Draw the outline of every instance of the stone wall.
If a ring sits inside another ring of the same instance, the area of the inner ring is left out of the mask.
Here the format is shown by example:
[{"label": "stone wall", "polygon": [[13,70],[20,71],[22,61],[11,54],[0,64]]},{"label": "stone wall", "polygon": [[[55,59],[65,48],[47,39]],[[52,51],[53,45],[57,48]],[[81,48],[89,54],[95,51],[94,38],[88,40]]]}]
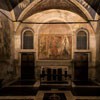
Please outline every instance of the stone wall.
[{"label": "stone wall", "polygon": [[10,80],[11,80],[11,79],[13,76],[13,47],[12,42],[13,44],[12,39],[13,39],[12,34],[13,30],[12,32],[13,27],[12,26],[12,22],[6,17],[1,13],[0,14],[0,79],[4,79],[3,80],[4,83]]},{"label": "stone wall", "polygon": [[[21,65],[21,53],[24,52],[35,52],[36,56],[35,57],[36,62],[35,71],[36,77],[39,78],[40,70],[41,66],[68,66],[71,71],[69,72],[72,72],[72,66],[74,66],[69,63],[70,62],[72,61],[74,56],[74,52],[89,52],[91,54],[89,60],[89,78],[94,79],[95,77],[95,69],[96,51],[96,47],[95,34],[93,29],[89,23],[80,23],[82,22],[86,21],[85,20],[77,14],[76,14],[72,12],[60,10],[50,10],[42,12],[33,15],[24,21],[31,22],[40,22],[41,24],[28,24],[23,23],[19,24],[18,28],[17,28],[15,36],[14,34],[15,43],[14,41],[15,45],[14,48],[15,48],[14,52],[14,57],[17,61],[18,59],[18,68],[20,73]],[[71,46],[71,59],[59,59],[47,59],[43,60],[39,59],[39,39],[40,41],[39,36],[41,34],[63,34],[70,35],[72,38],[72,43],[73,44],[69,43],[69,46]],[[76,37],[77,33],[79,30],[83,30],[87,31],[89,40],[88,39],[89,45],[89,49],[87,50],[77,50],[76,47]],[[22,48],[21,47],[22,43],[21,38],[22,40],[23,32],[26,30],[31,30],[33,32],[34,38],[34,49],[30,50],[26,50]],[[81,22],[77,24],[66,24],[63,22]],[[62,22],[65,24],[53,24],[56,23],[57,22]],[[53,23],[51,24],[42,24],[42,23],[49,23]],[[20,78],[20,74],[16,74],[19,76]]]},{"label": "stone wall", "polygon": [[97,53],[96,59],[97,57],[96,64],[96,78],[100,83],[100,22],[99,20],[97,28],[96,41]]}]

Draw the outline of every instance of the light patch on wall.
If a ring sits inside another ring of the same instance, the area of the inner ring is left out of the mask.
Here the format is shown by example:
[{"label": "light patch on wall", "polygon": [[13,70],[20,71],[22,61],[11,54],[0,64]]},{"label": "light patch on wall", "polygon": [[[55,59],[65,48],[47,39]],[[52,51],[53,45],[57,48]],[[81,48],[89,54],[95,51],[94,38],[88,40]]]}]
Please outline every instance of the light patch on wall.
[{"label": "light patch on wall", "polygon": [[20,49],[20,36],[15,36],[15,47],[16,49]]}]

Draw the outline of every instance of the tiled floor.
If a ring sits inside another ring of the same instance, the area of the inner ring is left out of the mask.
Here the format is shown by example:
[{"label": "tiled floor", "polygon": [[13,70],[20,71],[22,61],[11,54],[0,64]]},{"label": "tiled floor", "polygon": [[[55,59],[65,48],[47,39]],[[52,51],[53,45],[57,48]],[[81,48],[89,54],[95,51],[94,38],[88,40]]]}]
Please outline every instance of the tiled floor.
[{"label": "tiled floor", "polygon": [[65,95],[67,99],[68,100],[74,100],[79,99],[86,100],[84,99],[95,100],[100,100],[100,95],[99,97],[93,96],[88,96],[90,97],[86,96],[73,96],[71,92],[72,91],[60,91],[56,90],[52,90],[50,91],[39,91],[36,96],[35,100],[43,100],[44,93],[65,93]]},{"label": "tiled floor", "polygon": [[[100,96],[74,96],[71,91],[67,90],[61,90],[55,89],[52,89],[48,90],[38,90],[37,94],[33,96],[31,95],[29,95],[25,96],[27,95],[21,96],[17,95],[17,96],[12,95],[14,96],[9,95],[7,96],[8,95],[2,96],[0,96],[0,100],[43,100],[44,94],[47,93],[64,93],[67,99],[68,100],[100,100]],[[38,80],[35,84],[31,84],[30,86],[30,84],[26,85],[27,84],[23,85],[17,84],[19,85],[16,84],[12,86],[12,84],[10,87],[16,86],[17,88],[17,86],[22,87],[20,86],[25,87],[23,86],[27,87],[26,86],[30,87],[34,87],[38,88],[40,86],[40,82]]]},{"label": "tiled floor", "polygon": [[20,99],[27,100],[43,100],[44,93],[65,93],[65,95],[67,99],[68,100],[78,100],[76,99],[81,100],[100,100],[100,95],[99,97],[93,96],[88,96],[90,97],[86,96],[73,96],[71,92],[72,91],[60,91],[56,90],[53,90],[49,91],[38,91],[38,92],[36,96],[0,96],[0,100],[22,100]]},{"label": "tiled floor", "polygon": [[77,100],[75,99],[82,100],[80,99],[85,100],[100,100],[100,95],[99,97],[93,96],[88,96],[90,97],[86,96],[82,97],[83,96],[73,96],[70,91],[39,91],[36,96],[0,96],[0,100],[6,100],[4,99],[11,100],[16,100],[14,99],[19,100],[23,99],[26,100],[33,100],[31,99],[36,100],[43,100],[44,93],[65,93],[65,95],[67,99],[68,100]]}]

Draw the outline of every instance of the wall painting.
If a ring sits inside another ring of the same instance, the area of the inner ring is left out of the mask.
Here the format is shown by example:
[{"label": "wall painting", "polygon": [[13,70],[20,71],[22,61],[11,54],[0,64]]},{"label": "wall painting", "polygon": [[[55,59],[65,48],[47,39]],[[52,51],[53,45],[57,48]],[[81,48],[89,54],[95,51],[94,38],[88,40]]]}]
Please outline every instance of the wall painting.
[{"label": "wall painting", "polygon": [[38,51],[39,49],[38,54],[39,60],[67,60],[71,59],[71,53],[72,49],[71,51],[72,47],[72,36],[65,34],[40,34],[39,37],[39,42],[38,49],[39,47]]}]

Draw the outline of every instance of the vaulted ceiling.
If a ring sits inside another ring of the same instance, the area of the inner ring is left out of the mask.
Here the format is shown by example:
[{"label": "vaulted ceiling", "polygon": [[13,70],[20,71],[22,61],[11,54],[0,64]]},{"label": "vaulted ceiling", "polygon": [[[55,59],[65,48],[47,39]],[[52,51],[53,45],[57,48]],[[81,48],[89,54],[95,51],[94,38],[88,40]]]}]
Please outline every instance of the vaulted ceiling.
[{"label": "vaulted ceiling", "polygon": [[[31,9],[29,13],[27,13],[24,17],[24,19],[28,17],[26,16],[30,16],[35,13],[46,10],[53,9],[60,9],[67,10],[77,13],[81,16],[85,18],[86,20],[86,15],[85,17],[84,13],[81,12],[80,9],[77,8],[74,4],[70,3],[70,0],[40,0],[40,2],[34,6],[35,7]],[[7,10],[7,11],[11,11],[13,9],[15,9],[15,13],[17,19],[18,17],[21,13],[23,9],[16,9],[14,8],[18,8],[17,7],[20,3],[24,1],[24,4],[27,2],[30,3],[33,1],[36,1],[34,0],[0,0],[0,9]],[[100,0],[76,0],[78,1],[82,2],[80,1],[86,1],[99,15],[100,13]],[[24,5],[21,5],[21,7],[24,6]]]},{"label": "vaulted ceiling", "polygon": [[[0,8],[2,9],[9,10],[9,11],[16,7],[20,2],[25,1],[23,0],[0,0]],[[85,0],[93,9],[99,13],[100,13],[100,0]],[[31,2],[35,0],[29,0]],[[79,0],[81,1],[83,0]],[[41,1],[42,1],[43,0],[41,0]],[[55,1],[56,0],[54,0],[54,1]]]},{"label": "vaulted ceiling", "polygon": [[78,7],[68,0],[42,0],[42,1],[38,3],[35,5],[34,4],[34,8],[33,6],[30,11],[26,13],[27,14],[23,17],[22,21],[23,20],[32,15],[39,12],[52,9],[59,9],[66,10],[77,13],[78,14],[81,16],[85,19],[87,19],[84,13],[82,13],[82,12]]}]

